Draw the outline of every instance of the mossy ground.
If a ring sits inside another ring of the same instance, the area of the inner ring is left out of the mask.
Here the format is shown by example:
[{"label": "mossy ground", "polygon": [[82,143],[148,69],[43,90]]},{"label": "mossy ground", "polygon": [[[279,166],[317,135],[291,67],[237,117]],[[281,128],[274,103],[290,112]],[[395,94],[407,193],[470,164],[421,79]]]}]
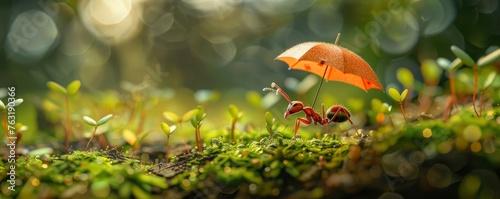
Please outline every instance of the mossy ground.
[{"label": "mossy ground", "polygon": [[65,155],[54,155],[18,156],[16,164],[16,192],[8,190],[7,174],[8,164],[4,159],[0,163],[0,173],[2,193],[5,197],[28,198],[239,198],[269,198],[273,197],[290,198],[314,198],[387,197],[402,196],[409,198],[452,196],[466,198],[496,198],[500,197],[500,151],[500,144],[498,127],[500,122],[500,108],[496,107],[486,111],[482,118],[475,117],[470,109],[462,109],[445,122],[441,119],[421,118],[399,126],[385,125],[370,131],[366,138],[361,139],[356,136],[326,135],[319,138],[307,138],[294,140],[277,132],[272,137],[265,131],[253,131],[243,134],[236,143],[224,142],[215,138],[209,143],[205,143],[205,151],[199,152],[194,148],[191,154],[179,153],[172,157],[170,164],[162,160],[143,161],[136,155],[113,149],[86,152],[77,150]]}]

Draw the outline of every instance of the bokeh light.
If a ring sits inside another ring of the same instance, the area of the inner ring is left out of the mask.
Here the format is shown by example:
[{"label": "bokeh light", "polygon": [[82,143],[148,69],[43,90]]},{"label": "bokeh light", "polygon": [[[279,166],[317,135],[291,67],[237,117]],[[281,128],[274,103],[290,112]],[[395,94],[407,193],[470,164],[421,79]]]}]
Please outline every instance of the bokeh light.
[{"label": "bokeh light", "polygon": [[20,62],[25,62],[36,61],[42,58],[54,45],[59,36],[59,32],[53,19],[47,14],[39,10],[31,10],[18,14],[12,23],[9,32],[7,33],[6,52],[10,58]]}]

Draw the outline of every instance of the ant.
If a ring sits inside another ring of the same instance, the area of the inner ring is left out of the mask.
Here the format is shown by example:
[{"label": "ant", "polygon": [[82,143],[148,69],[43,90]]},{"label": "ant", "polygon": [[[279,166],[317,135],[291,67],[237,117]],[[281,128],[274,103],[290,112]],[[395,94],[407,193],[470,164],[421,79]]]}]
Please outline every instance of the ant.
[{"label": "ant", "polygon": [[315,112],[312,107],[304,106],[304,103],[300,101],[291,101],[290,97],[275,83],[273,81],[271,84],[271,88],[264,88],[263,91],[276,91],[277,96],[279,94],[286,99],[289,103],[287,110],[284,115],[285,120],[289,115],[302,111],[306,114],[306,118],[296,118],[294,134],[294,140],[296,139],[296,135],[300,127],[300,123],[308,125],[314,122],[314,124],[326,125],[333,122],[338,123],[349,121],[355,129],[358,136],[360,136],[351,119],[350,120],[351,115],[350,111],[345,107],[340,105],[336,105],[332,106],[325,112],[324,104],[322,104],[322,116]]}]

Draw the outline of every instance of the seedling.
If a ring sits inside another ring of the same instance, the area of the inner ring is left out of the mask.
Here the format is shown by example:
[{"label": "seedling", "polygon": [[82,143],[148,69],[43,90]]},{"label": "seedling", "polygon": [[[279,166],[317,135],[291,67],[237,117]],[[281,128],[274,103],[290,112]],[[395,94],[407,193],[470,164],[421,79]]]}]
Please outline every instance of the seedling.
[{"label": "seedling", "polygon": [[[304,106],[303,102],[299,101],[291,101],[290,97],[275,83],[273,82],[270,88],[264,88],[263,91],[274,91],[281,96],[286,99],[289,103],[287,110],[284,115],[285,118],[292,114],[302,111],[306,114],[306,118],[296,118],[294,134],[294,140],[296,139],[296,135],[300,127],[300,123],[307,125],[313,123],[315,124],[326,125],[333,122],[338,123],[349,121],[355,129],[354,125],[350,117],[351,115],[348,109],[340,105],[336,105],[329,107],[325,114],[324,105],[322,105],[322,116],[315,112],[312,107]],[[361,136],[358,132],[356,128],[356,135]]]},{"label": "seedling", "polygon": [[450,91],[451,95],[447,103],[443,113],[443,118],[442,118],[445,122],[449,117],[451,113],[452,107],[457,99],[455,85],[455,69],[461,66],[463,64],[462,63],[461,59],[457,58],[452,62],[444,58],[439,58],[435,61],[440,67],[447,71],[448,71],[449,82],[450,86]]},{"label": "seedling", "polygon": [[206,115],[203,107],[201,106],[196,107],[197,113],[194,117],[191,118],[191,122],[195,130],[196,141],[198,149],[199,152],[203,152],[203,146],[200,129],[204,119]]},{"label": "seedling", "polygon": [[93,119],[87,116],[83,116],[83,120],[88,124],[92,126],[94,126],[94,130],[86,146],[86,151],[88,151],[88,147],[90,143],[95,135],[98,128],[100,126],[104,124],[110,120],[113,115],[112,114],[108,114],[97,121],[97,122]]},{"label": "seedling", "polygon": [[182,134],[186,149],[186,151],[189,155],[190,153],[189,146],[188,146],[185,134],[184,133],[182,123],[184,123],[191,120],[192,117],[196,115],[198,111],[196,108],[185,113],[182,117],[182,118],[178,116],[174,113],[170,112],[165,112],[163,113],[163,117],[167,120],[174,123],[179,124],[181,133]]},{"label": "seedling", "polygon": [[[18,99],[16,99],[12,102],[7,103],[7,105],[5,105],[0,99],[0,108],[2,111],[3,121],[3,125],[7,140],[10,142],[12,142],[11,140],[10,132],[15,132],[15,129],[13,129],[9,128],[9,126],[7,112],[15,107],[19,106],[23,101],[22,97]],[[16,144],[18,141],[19,140],[16,140]],[[16,139],[20,139],[19,137]]]},{"label": "seedling", "polygon": [[470,67],[472,67],[474,74],[474,86],[472,103],[474,111],[477,117],[480,117],[480,115],[476,109],[476,97],[478,81],[478,69],[479,67],[469,55],[461,49],[456,46],[452,45],[454,46],[451,46],[451,51],[460,59],[461,59],[464,64]]},{"label": "seedling", "polygon": [[404,87],[404,88],[410,90],[408,91],[410,98],[413,96],[414,86],[415,81],[413,73],[408,69],[406,68],[400,68],[397,70],[397,74],[396,76],[399,81]]},{"label": "seedling", "polygon": [[169,143],[170,135],[175,131],[176,127],[174,126],[170,127],[169,125],[164,122],[161,123],[161,128],[164,133],[165,133],[167,137],[166,144],[166,151],[165,153],[166,163],[169,163],[168,151],[168,147]]},{"label": "seedling", "polygon": [[406,122],[408,122],[405,115],[403,105],[402,103],[405,99],[407,95],[408,91],[408,89],[403,90],[403,92],[399,93],[399,91],[394,88],[389,88],[388,91],[389,96],[394,100],[399,103],[400,109],[404,119],[405,119]]},{"label": "seedling", "polygon": [[266,112],[265,115],[266,124],[266,128],[270,135],[272,137],[274,133],[273,128],[273,127],[275,120],[274,115],[270,112]]},{"label": "seedling", "polygon": [[231,142],[234,143],[234,136],[235,128],[237,121],[241,119],[243,115],[243,112],[240,112],[238,108],[233,104],[230,104],[228,109],[232,119],[231,122]]},{"label": "seedling", "polygon": [[424,87],[420,101],[420,109],[419,107],[420,112],[425,112],[428,110],[432,103],[434,97],[436,93],[436,89],[441,77],[442,71],[441,69],[434,60],[432,60],[428,59],[423,61],[421,66],[421,70],[424,80],[425,87]]},{"label": "seedling", "polygon": [[27,126],[23,124],[18,122],[18,124],[17,122],[15,126],[16,132],[15,130],[16,134],[16,139],[15,144],[18,145],[18,144],[22,138],[23,134],[27,129],[28,131],[28,126]]},{"label": "seedling", "polygon": [[74,80],[74,81],[67,85],[67,87],[65,88],[59,84],[55,82],[51,81],[47,82],[47,85],[49,89],[53,91],[61,94],[65,96],[66,117],[67,121],[66,132],[66,143],[65,148],[66,146],[66,152],[68,152],[69,148],[70,139],[72,130],[72,127],[70,115],[70,110],[69,97],[77,93],[82,83],[78,80]]}]

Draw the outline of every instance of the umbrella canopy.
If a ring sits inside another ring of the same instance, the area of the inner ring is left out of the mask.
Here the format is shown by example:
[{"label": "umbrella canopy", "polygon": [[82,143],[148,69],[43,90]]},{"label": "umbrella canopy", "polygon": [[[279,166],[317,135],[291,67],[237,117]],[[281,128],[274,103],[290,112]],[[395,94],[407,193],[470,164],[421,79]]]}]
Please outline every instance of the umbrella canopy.
[{"label": "umbrella canopy", "polygon": [[359,56],[351,51],[335,44],[320,42],[305,42],[290,48],[278,56],[276,59],[287,63],[290,69],[297,69],[307,71],[318,75],[326,80],[338,81],[348,83],[356,86],[366,91],[370,89],[375,89],[384,90],[378,78],[368,63]]}]

